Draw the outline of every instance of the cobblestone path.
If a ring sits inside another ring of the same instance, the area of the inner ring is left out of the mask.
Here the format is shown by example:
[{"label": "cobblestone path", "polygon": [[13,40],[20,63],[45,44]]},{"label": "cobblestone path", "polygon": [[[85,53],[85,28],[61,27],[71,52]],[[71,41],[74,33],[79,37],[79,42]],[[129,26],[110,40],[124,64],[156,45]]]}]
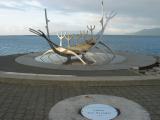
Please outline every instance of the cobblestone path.
[{"label": "cobblestone path", "polygon": [[52,85],[34,85],[14,84],[0,83],[0,120],[47,120],[48,114],[49,111],[51,107],[59,101],[69,97],[80,95],[89,94],[98,94],[111,95],[123,97],[127,98],[136,102],[140,104],[147,110],[148,110],[151,116],[152,120],[160,120],[160,85],[148,86],[112,86],[96,86],[96,84],[91,86],[87,84],[67,85],[63,84],[59,85],[58,84]]}]

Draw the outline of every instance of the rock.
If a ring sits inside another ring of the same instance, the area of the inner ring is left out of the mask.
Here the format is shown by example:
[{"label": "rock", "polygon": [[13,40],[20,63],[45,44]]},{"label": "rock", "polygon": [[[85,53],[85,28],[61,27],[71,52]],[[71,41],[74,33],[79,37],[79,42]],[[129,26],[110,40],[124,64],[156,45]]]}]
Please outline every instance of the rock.
[{"label": "rock", "polygon": [[153,70],[158,71],[160,71],[160,67],[154,67]]}]

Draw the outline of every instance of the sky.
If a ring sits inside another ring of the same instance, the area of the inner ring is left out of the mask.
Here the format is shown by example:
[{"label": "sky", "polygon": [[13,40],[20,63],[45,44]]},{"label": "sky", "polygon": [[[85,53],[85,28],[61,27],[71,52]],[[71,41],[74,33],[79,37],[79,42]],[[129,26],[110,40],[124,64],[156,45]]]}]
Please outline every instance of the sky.
[{"label": "sky", "polygon": [[[49,26],[51,34],[56,34],[60,32],[74,32],[76,33],[83,30],[87,30],[87,25],[96,25],[95,32],[99,31],[100,27],[101,11],[101,0],[0,0],[0,35],[27,35],[32,34],[27,30],[31,27],[32,28],[45,30],[44,8],[47,8],[48,13],[48,17],[50,21]],[[117,14],[110,22],[104,34],[109,34],[118,35],[132,33],[144,29],[156,28],[160,27],[160,17],[159,13],[160,9],[159,4],[160,6],[160,0],[103,0],[104,4],[105,12],[107,13],[114,10]]]}]

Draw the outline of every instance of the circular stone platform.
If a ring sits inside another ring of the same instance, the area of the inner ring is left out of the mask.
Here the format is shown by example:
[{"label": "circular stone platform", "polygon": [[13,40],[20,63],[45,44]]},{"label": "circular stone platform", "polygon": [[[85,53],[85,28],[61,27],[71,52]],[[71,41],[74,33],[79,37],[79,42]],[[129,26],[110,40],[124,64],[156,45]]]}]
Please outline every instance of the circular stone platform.
[{"label": "circular stone platform", "polygon": [[[98,65],[110,62],[112,57],[113,57],[113,55],[108,53],[107,54],[98,52],[88,52],[85,54],[85,58],[89,63],[90,61],[89,65]],[[45,63],[49,63],[57,65],[61,65],[65,63],[67,60],[67,58],[59,55],[55,53],[52,52],[50,55],[42,55],[35,57],[35,60],[39,62]],[[125,57],[118,55],[116,55],[115,59],[113,59],[112,63],[119,63],[125,60]],[[69,64],[71,65],[83,65],[81,61],[79,60],[74,56],[72,58],[72,63]],[[79,57],[82,57],[80,54]]]},{"label": "circular stone platform", "polygon": [[27,65],[30,66],[38,67],[43,68],[63,70],[78,70],[82,71],[88,70],[92,71],[93,70],[127,70],[132,68],[136,68],[149,66],[154,64],[156,63],[156,59],[151,56],[136,54],[124,52],[116,52],[116,56],[114,60],[108,64],[103,61],[101,64],[85,65],[66,65],[58,64],[48,63],[36,60],[37,59],[39,59],[39,55],[40,56],[44,53],[40,52],[38,53],[32,53],[21,56],[15,59],[15,61],[21,64]]},{"label": "circular stone platform", "polygon": [[[101,95],[83,95],[81,96],[73,97],[59,102],[53,107],[51,109],[49,113],[49,120],[88,120],[88,119],[84,117],[81,113],[84,107],[90,105],[99,104],[108,105],[112,108],[116,108],[117,112],[118,110],[119,112],[114,119],[115,120],[150,120],[150,118],[149,114],[143,107],[136,103],[130,100],[120,97],[111,96]],[[102,113],[95,115],[94,112],[96,110],[92,111],[92,110],[88,113],[90,114],[94,114],[94,115],[98,117],[98,116],[102,115]],[[107,114],[111,114],[110,112],[107,112]],[[101,119],[94,119],[97,120],[103,120]],[[105,114],[106,116],[106,111]],[[109,119],[104,119],[107,120]],[[103,112],[102,110],[101,112]],[[100,113],[100,110],[99,111]]]}]

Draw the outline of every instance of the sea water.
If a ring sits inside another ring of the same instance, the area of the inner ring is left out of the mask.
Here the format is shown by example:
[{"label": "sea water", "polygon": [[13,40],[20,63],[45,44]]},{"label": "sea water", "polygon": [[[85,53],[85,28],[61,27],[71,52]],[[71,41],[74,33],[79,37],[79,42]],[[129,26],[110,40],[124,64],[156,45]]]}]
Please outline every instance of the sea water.
[{"label": "sea water", "polygon": [[[122,51],[143,54],[151,55],[160,56],[160,36],[136,36],[118,35],[106,35],[103,37],[103,41],[115,51]],[[50,49],[49,45],[47,43],[44,39],[37,36],[31,35],[29,36],[0,36],[0,56],[16,54],[20,54],[34,52],[46,51],[46,50]],[[58,40],[57,36],[51,36],[52,41],[53,41],[57,44],[59,44],[59,38]],[[67,46],[67,40],[63,41],[63,46]],[[72,46],[74,43],[75,45],[75,41],[71,41]]]}]

